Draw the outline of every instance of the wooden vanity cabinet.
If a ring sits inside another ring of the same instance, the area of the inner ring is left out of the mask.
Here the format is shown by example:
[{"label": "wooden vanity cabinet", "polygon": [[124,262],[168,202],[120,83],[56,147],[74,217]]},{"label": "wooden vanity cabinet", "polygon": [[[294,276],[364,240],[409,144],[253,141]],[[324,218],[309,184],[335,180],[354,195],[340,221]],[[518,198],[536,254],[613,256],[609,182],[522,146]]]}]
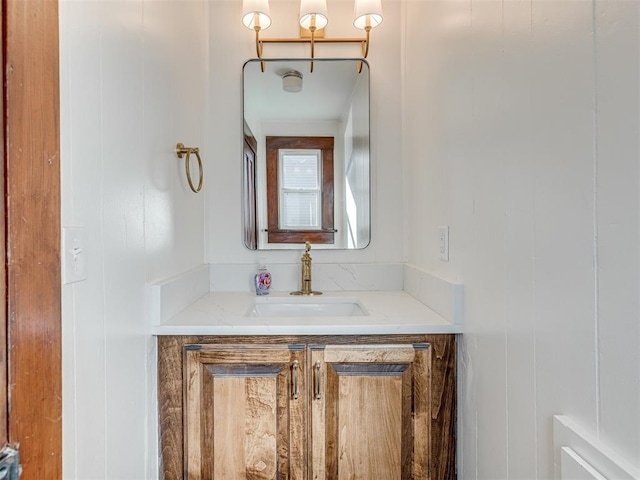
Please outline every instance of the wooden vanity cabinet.
[{"label": "wooden vanity cabinet", "polygon": [[304,345],[190,345],[185,347],[185,419],[184,426],[186,475],[188,479],[226,479],[245,478],[259,480],[272,480],[278,478],[305,479],[306,409],[304,391]]},{"label": "wooden vanity cabinet", "polygon": [[339,479],[428,479],[429,403],[428,399],[429,363],[428,343],[415,344],[351,345],[315,345],[310,348],[313,391],[311,397],[311,478],[320,480]]},{"label": "wooden vanity cabinet", "polygon": [[161,458],[163,479],[229,479],[354,480],[455,479],[455,335],[433,335],[297,337],[159,337],[159,379]]}]

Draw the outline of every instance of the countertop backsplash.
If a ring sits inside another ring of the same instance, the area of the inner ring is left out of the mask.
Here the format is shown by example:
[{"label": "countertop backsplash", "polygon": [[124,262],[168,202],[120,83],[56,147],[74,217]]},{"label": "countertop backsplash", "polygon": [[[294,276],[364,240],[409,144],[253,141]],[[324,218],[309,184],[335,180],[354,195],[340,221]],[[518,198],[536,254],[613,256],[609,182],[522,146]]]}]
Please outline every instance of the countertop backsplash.
[{"label": "countertop backsplash", "polygon": [[[339,292],[404,291],[434,311],[453,324],[461,325],[463,318],[463,286],[434,276],[407,264],[397,263],[326,264],[314,263],[312,289],[328,293]],[[254,291],[253,280],[258,265],[244,264],[208,264],[151,285],[148,290],[150,326],[158,326],[164,324],[208,293],[248,293]],[[280,294],[300,289],[301,267],[299,263],[266,265],[272,276],[272,292]]]},{"label": "countertop backsplash", "polygon": [[[312,263],[312,284],[314,290],[325,291],[342,291],[403,290],[403,263],[335,264]],[[209,264],[210,292],[236,292],[253,291],[253,277],[257,270],[257,265],[229,264]],[[277,292],[288,292],[300,289],[301,277],[301,266],[299,262],[290,264],[276,264],[266,265],[272,276],[272,285],[271,290]]]}]

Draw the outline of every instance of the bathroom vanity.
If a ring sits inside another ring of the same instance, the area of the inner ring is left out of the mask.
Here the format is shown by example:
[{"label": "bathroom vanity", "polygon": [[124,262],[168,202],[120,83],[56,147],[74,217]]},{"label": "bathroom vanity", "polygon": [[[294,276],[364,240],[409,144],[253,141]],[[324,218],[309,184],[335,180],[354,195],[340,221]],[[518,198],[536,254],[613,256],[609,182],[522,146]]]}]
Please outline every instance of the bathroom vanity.
[{"label": "bathroom vanity", "polygon": [[[211,265],[205,280],[192,283],[211,288],[186,307],[162,314],[153,334],[158,335],[158,385],[162,471],[165,479],[340,480],[446,480],[456,478],[456,334],[461,333],[458,287],[401,264],[319,264],[317,291],[311,285],[310,243],[322,250],[364,249],[371,241],[371,209],[369,101],[369,65],[362,59],[313,59],[313,75],[300,73],[310,67],[308,60],[262,59],[246,61],[243,70],[243,240],[250,250],[295,250],[307,241],[302,260],[301,283],[291,284],[300,266],[270,265],[282,291],[262,298],[245,292],[253,265]],[[179,288],[168,287],[166,297],[190,296],[190,281]],[[298,79],[295,91],[281,86],[292,78]]]},{"label": "bathroom vanity", "polygon": [[[295,300],[317,309],[299,308],[300,317],[282,308],[292,302],[287,294],[275,294],[263,299],[244,293],[209,293],[166,323],[155,328],[158,339],[158,379],[162,470],[165,479],[394,479],[455,479],[456,411],[456,334],[460,327],[447,321],[403,291],[390,292],[333,292],[322,300],[307,298]],[[352,308],[357,307],[353,315],[334,306]]]}]

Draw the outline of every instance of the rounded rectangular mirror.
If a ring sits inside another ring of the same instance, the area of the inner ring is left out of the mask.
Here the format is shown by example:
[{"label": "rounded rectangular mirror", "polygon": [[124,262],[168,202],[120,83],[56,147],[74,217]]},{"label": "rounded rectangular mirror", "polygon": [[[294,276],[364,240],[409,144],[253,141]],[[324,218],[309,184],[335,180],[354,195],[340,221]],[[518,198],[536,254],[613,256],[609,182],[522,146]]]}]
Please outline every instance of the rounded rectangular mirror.
[{"label": "rounded rectangular mirror", "polygon": [[315,249],[361,249],[369,245],[371,228],[370,199],[369,92],[369,67],[365,60],[353,59],[314,59],[312,72],[310,59],[267,59],[247,61],[243,68],[243,114],[244,122],[243,171],[243,235],[245,246],[250,249],[276,249],[299,248],[306,240],[313,244]]}]

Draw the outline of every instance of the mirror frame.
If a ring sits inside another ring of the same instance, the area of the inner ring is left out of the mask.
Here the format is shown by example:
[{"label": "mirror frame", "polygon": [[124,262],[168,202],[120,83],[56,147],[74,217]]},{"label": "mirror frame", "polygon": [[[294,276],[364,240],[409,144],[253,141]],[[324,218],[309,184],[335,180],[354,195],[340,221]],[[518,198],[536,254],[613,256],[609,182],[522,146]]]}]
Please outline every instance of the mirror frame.
[{"label": "mirror frame", "polygon": [[[272,58],[268,59],[249,59],[242,66],[242,86],[243,158],[241,164],[242,172],[241,176],[242,188],[242,229],[243,243],[248,250],[284,250],[299,249],[304,242],[278,243],[271,243],[266,246],[260,246],[260,235],[268,230],[258,231],[260,227],[260,209],[264,210],[263,217],[268,209],[260,206],[260,198],[266,196],[266,192],[261,192],[258,183],[259,170],[264,170],[265,166],[259,167],[258,141],[253,137],[246,120],[247,106],[247,97],[246,93],[247,83],[245,69],[249,64],[293,62],[291,63],[309,64],[312,60],[315,64],[329,62],[352,62],[354,71],[358,71],[358,64],[362,64],[362,70],[366,70],[366,142],[361,142],[366,148],[366,186],[366,192],[362,197],[367,210],[365,215],[367,227],[359,246],[352,247],[329,244],[314,243],[314,249],[349,250],[362,250],[370,245],[372,235],[371,150],[371,81],[369,64],[364,58]],[[346,206],[342,215],[346,217]],[[317,136],[306,134],[299,136]],[[246,157],[252,155],[252,160]],[[354,91],[350,90],[350,97]],[[336,218],[336,222],[342,221]]]}]

